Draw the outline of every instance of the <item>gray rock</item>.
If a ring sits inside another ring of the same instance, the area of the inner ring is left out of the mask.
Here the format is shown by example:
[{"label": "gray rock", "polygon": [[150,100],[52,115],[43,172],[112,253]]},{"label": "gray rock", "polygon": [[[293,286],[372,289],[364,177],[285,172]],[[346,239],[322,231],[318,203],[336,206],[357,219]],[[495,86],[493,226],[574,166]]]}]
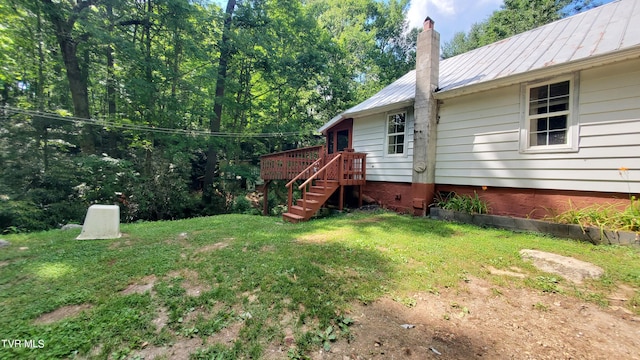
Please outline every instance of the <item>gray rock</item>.
[{"label": "gray rock", "polygon": [[573,258],[536,250],[522,249],[520,253],[523,259],[531,260],[536,267],[543,271],[559,275],[567,279],[576,283],[580,283],[587,278],[599,278],[604,274],[604,270],[596,265]]},{"label": "gray rock", "polygon": [[10,244],[10,242],[6,240],[2,239],[0,239],[0,248],[9,246]]},{"label": "gray rock", "polygon": [[67,224],[63,226],[60,229],[64,231],[74,229],[80,229],[84,226],[77,224]]}]

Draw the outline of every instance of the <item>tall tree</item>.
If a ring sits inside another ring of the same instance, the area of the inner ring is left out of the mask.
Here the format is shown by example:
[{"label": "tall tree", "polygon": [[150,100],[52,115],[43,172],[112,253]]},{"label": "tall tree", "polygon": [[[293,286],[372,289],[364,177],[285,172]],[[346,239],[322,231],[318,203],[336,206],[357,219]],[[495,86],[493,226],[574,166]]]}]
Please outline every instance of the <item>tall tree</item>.
[{"label": "tall tree", "polygon": [[[226,80],[228,64],[232,55],[232,46],[230,36],[232,29],[233,14],[236,6],[236,0],[228,0],[225,12],[224,25],[222,31],[222,36],[220,44],[220,56],[218,60],[218,64],[213,111],[210,121],[209,129],[212,133],[216,133],[220,131]],[[207,151],[207,157],[203,187],[203,202],[206,204],[211,204],[214,194],[214,189],[213,187],[218,157],[218,143],[212,138]]]},{"label": "tall tree", "polygon": [[[73,31],[77,21],[97,0],[90,0],[74,2],[55,2],[52,0],[41,0],[44,5],[43,10],[44,15],[53,26],[65,67],[74,109],[74,115],[80,118],[89,119],[90,115],[87,72],[81,68],[81,62],[78,55],[78,45],[88,34],[77,34]],[[93,135],[93,129],[89,124],[84,127],[81,147],[85,153],[92,153],[96,150]]]},{"label": "tall tree", "polygon": [[409,4],[408,0],[377,1],[373,0],[312,0],[308,3],[320,25],[330,33],[334,41],[342,50],[342,58],[337,65],[346,68],[350,73],[350,87],[355,91],[353,102],[362,101],[405,73],[414,66],[415,58],[415,44],[417,32],[410,32],[404,19]]}]

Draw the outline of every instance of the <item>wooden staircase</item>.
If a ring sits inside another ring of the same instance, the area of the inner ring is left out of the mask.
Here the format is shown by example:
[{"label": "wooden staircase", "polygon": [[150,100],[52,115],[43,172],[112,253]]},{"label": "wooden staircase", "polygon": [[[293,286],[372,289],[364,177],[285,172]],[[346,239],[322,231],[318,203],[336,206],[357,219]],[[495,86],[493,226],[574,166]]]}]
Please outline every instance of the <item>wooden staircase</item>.
[{"label": "wooden staircase", "polygon": [[[336,190],[340,190],[339,207],[342,211],[342,205],[344,198],[344,187],[348,185],[360,185],[360,192],[365,182],[365,154],[355,153],[351,151],[331,154],[326,154],[318,159],[292,179],[287,185],[288,191],[288,212],[283,214],[283,219],[292,223],[309,220],[327,201]],[[307,179],[297,188],[301,191],[301,198],[293,202],[293,187],[297,180]]]},{"label": "wooden staircase", "polygon": [[295,223],[308,220],[324,205],[329,198],[340,186],[339,181],[335,180],[316,180],[314,185],[310,185],[310,191],[306,192],[306,198],[297,199],[296,204],[289,207],[289,211],[283,214],[283,219],[287,221]]},{"label": "wooden staircase", "polygon": [[[309,220],[325,204],[332,194],[339,190],[340,194],[338,207],[342,210],[344,199],[344,191],[346,186],[358,186],[360,192],[359,205],[362,201],[362,188],[366,182],[366,153],[357,153],[350,149],[327,155],[323,146],[311,147],[265,155],[261,157],[261,177],[265,182],[263,188],[264,195],[263,214],[268,215],[268,202],[267,198],[269,183],[273,180],[291,180],[287,183],[288,193],[288,212],[283,214],[283,220],[291,222],[297,222]],[[300,199],[293,199],[294,192],[293,188],[299,181],[303,183],[297,187],[301,193]]]}]

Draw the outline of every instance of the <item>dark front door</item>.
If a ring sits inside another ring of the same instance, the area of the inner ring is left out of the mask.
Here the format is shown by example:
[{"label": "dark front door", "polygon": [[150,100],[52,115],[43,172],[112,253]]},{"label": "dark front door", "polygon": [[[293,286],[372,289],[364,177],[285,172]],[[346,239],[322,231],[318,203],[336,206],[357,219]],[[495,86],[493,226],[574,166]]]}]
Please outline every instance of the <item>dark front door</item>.
[{"label": "dark front door", "polygon": [[327,132],[327,150],[329,154],[336,152],[344,151],[346,149],[351,147],[352,120],[350,119],[344,121],[338,125]]}]

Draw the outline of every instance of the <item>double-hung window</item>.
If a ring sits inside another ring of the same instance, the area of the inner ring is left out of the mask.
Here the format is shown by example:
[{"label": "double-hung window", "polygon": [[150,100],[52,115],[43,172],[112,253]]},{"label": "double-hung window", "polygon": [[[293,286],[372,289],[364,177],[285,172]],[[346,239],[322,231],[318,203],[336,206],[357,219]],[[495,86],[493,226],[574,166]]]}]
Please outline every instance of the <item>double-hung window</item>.
[{"label": "double-hung window", "polygon": [[406,120],[406,112],[401,112],[387,115],[387,155],[399,155],[404,154],[405,150]]},{"label": "double-hung window", "polygon": [[529,85],[525,87],[523,125],[521,139],[521,150],[526,152],[547,151],[559,151],[576,150],[576,141],[575,136],[577,128],[573,123],[574,113],[573,97],[575,79],[570,78],[549,82]]}]

